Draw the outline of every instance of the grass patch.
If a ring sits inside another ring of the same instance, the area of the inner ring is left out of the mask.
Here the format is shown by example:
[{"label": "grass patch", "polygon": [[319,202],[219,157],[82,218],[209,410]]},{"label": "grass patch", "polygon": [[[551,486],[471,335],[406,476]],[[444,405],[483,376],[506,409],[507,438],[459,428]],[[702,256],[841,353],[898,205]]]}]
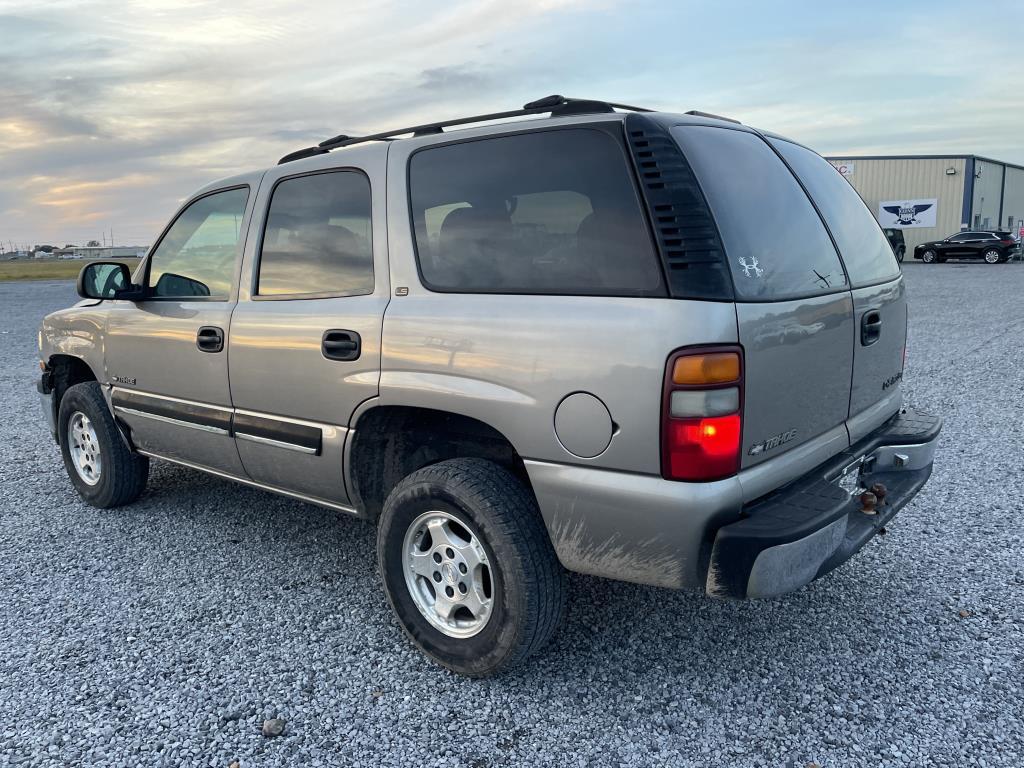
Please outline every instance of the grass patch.
[{"label": "grass patch", "polygon": [[[0,261],[0,281],[40,280],[45,279],[76,279],[82,269],[90,260],[33,260]],[[131,272],[139,264],[139,259],[110,259],[126,264]]]}]

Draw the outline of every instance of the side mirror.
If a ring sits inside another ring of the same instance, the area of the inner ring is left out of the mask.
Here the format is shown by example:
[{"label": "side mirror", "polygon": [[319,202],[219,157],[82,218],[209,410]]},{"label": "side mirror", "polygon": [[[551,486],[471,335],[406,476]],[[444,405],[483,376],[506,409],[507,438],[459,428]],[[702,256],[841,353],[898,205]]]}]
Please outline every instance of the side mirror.
[{"label": "side mirror", "polygon": [[89,299],[111,299],[116,298],[118,293],[132,289],[131,276],[127,266],[118,262],[93,262],[84,266],[79,275],[77,283],[77,292],[81,297]]}]

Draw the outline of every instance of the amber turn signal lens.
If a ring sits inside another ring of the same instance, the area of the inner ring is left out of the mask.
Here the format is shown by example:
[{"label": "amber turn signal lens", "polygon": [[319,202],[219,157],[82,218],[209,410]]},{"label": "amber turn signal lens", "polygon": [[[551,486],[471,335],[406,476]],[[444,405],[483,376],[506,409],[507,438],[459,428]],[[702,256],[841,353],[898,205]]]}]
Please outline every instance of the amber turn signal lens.
[{"label": "amber turn signal lens", "polygon": [[673,383],[679,385],[703,385],[727,383],[738,380],[740,376],[740,361],[738,353],[732,352],[723,352],[684,356],[675,360],[673,367],[672,378]]}]

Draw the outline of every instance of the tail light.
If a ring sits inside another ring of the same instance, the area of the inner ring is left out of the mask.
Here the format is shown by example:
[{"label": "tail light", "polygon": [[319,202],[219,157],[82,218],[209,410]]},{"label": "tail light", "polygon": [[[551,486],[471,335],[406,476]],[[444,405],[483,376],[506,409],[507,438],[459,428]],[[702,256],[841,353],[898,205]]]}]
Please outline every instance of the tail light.
[{"label": "tail light", "polygon": [[678,351],[669,358],[666,369],[662,411],[662,474],[666,479],[689,481],[710,481],[730,476],[739,471],[742,424],[743,364],[741,347],[694,348]]},{"label": "tail light", "polygon": [[1004,239],[1000,240],[1000,244],[1007,246],[1015,245],[1016,241],[1013,239]]}]

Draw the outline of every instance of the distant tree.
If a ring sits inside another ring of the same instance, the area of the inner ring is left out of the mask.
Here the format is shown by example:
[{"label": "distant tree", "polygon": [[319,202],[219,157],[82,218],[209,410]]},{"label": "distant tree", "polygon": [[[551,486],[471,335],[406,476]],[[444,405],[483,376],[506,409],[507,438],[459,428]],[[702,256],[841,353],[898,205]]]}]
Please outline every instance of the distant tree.
[{"label": "distant tree", "polygon": [[95,240],[89,240],[86,245],[86,247],[98,247],[100,246],[100,242]]},{"label": "distant tree", "polygon": [[64,248],[73,248],[78,247],[74,244],[65,244]]},{"label": "distant tree", "polygon": [[36,245],[33,250],[37,252],[40,251],[50,253],[54,250],[54,246],[50,245],[44,245]]}]

